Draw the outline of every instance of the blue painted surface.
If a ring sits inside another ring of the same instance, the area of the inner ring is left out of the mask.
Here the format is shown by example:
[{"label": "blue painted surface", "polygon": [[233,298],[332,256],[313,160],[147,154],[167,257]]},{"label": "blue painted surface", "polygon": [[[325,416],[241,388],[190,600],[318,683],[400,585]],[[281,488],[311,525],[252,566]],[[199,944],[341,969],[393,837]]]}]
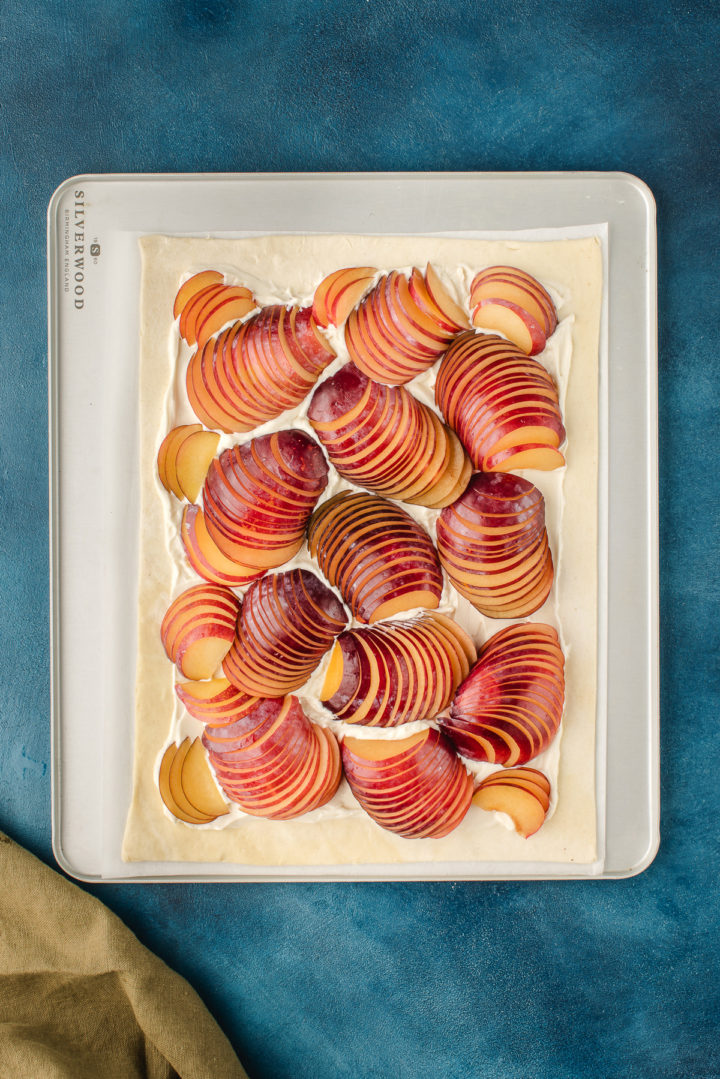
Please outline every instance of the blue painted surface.
[{"label": "blue painted surface", "polygon": [[70,174],[98,171],[607,169],[634,172],[652,186],[659,211],[663,840],[656,862],[639,878],[611,883],[309,886],[107,886],[94,889],[149,945],[194,983],[231,1038],[253,1079],[370,1077],[544,1079],[720,1076],[718,895],[719,527],[717,465],[719,177],[716,60],[720,15],[717,3],[504,1],[476,4],[398,0],[267,2],[108,0],[90,5],[7,0],[0,6],[0,196],[3,254],[0,270],[0,500],[3,534],[0,543],[0,827],[51,863],[49,790],[45,256],[45,208],[55,186]]}]

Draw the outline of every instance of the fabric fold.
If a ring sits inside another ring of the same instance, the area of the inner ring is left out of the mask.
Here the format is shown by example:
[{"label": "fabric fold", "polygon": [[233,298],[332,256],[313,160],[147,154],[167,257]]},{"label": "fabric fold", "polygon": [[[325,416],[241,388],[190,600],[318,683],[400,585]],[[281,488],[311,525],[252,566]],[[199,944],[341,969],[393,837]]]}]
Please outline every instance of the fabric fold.
[{"label": "fabric fold", "polygon": [[191,986],[148,950],[107,907],[0,833],[0,1074],[49,1079],[174,1079],[248,1079],[230,1044]]}]

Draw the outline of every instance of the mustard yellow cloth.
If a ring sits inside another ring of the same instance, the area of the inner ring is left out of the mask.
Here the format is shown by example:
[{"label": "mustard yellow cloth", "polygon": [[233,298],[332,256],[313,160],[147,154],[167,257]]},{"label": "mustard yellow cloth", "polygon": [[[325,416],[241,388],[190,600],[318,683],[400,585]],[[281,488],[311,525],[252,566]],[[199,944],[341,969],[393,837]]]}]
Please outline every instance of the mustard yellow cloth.
[{"label": "mustard yellow cloth", "polygon": [[0,1076],[27,1079],[145,1079],[248,1079],[226,1038],[189,984],[140,944],[124,924],[103,905],[0,833]]}]

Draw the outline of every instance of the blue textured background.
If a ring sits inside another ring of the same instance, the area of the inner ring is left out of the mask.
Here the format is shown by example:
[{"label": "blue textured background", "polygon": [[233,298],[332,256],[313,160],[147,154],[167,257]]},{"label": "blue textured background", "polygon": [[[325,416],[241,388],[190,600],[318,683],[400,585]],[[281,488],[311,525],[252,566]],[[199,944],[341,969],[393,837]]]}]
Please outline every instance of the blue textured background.
[{"label": "blue textured background", "polygon": [[654,189],[659,211],[663,840],[656,862],[639,878],[616,882],[512,885],[444,884],[329,886],[105,886],[94,889],[147,944],[192,981],[231,1038],[253,1079],[370,1077],[544,1079],[720,1076],[718,892],[719,554],[717,458],[719,201],[717,63],[720,22],[718,3],[520,0],[472,4],[409,0],[223,2],[219,0],[118,0],[72,6],[55,0],[0,0],[0,200],[4,238],[0,281],[0,485],[3,533],[0,542],[0,827],[51,863],[50,825],[47,537],[45,210],[52,191],[66,177],[79,172],[133,171],[609,169],[636,173]]}]

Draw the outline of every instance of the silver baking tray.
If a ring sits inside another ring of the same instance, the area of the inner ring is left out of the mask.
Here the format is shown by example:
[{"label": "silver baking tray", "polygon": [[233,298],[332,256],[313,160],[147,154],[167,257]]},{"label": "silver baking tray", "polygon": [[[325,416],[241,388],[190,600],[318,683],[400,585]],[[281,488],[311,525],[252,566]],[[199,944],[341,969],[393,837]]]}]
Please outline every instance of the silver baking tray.
[{"label": "silver baking tray", "polygon": [[[50,528],[53,847],[58,864],[80,880],[198,881],[618,878],[638,873],[652,861],[659,842],[658,568],[656,247],[654,199],[642,181],[624,173],[542,173],[90,175],[69,178],[53,193],[48,214]],[[487,234],[593,226],[606,225],[606,281],[601,372],[600,595],[597,771],[604,796],[598,800],[599,861],[592,866],[497,863],[262,869],[229,864],[123,863],[119,855],[131,784],[139,494],[137,436],[139,278],[138,236],[149,233],[233,236],[276,233]]]}]

